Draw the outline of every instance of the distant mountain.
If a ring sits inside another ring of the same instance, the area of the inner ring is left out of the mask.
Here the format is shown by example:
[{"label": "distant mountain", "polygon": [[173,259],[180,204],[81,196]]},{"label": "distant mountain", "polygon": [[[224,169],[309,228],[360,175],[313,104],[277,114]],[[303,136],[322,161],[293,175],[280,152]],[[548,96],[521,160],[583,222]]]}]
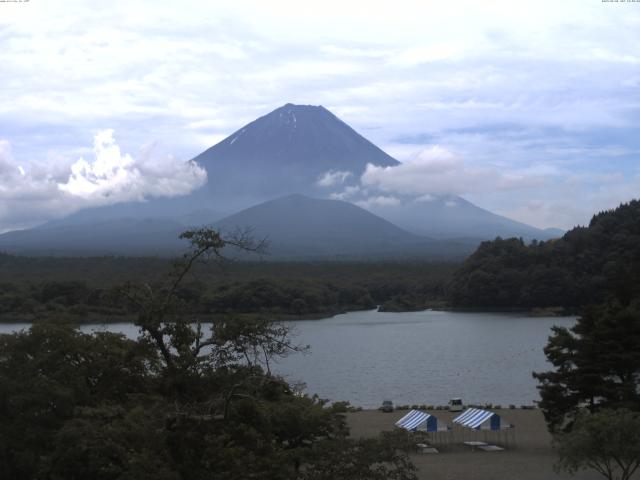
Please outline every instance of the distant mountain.
[{"label": "distant mountain", "polygon": [[181,197],[152,199],[146,202],[129,202],[105,206],[83,209],[62,219],[51,221],[37,228],[46,228],[66,226],[76,226],[124,220],[136,220],[140,221],[153,220],[168,220],[182,225],[186,227],[213,223],[232,212],[226,210],[222,210],[222,206],[209,202],[198,203],[190,195]]},{"label": "distant mountain", "polygon": [[328,173],[342,174],[353,180],[359,178],[368,163],[381,166],[398,165],[397,161],[360,135],[322,106],[297,105],[287,104],[246,125],[222,141],[192,159],[206,169],[208,178],[206,185],[186,196],[171,198],[151,198],[144,202],[131,202],[88,209],[50,223],[54,225],[87,224],[118,219],[168,219],[181,223],[192,224],[184,218],[208,223],[255,204],[288,194],[301,193],[313,196],[327,196],[328,189],[317,184],[322,176]]},{"label": "distant mountain", "polygon": [[543,229],[544,232],[548,234],[549,238],[559,238],[563,236],[566,232],[567,231],[558,228],[551,227]]},{"label": "distant mountain", "polygon": [[487,239],[493,239],[499,236],[504,238],[513,237],[521,237],[526,240],[546,240],[560,237],[564,232],[558,229],[539,229],[531,226],[493,213],[477,206],[458,196],[434,196],[426,200],[404,199],[401,206],[373,206],[368,208],[374,213],[393,222],[399,226],[414,233],[435,238],[463,238],[480,240]]},{"label": "distant mountain", "polygon": [[466,242],[439,242],[404,231],[391,223],[351,203],[337,200],[315,199],[295,194],[262,203],[244,210],[215,223],[214,227],[226,232],[251,227],[256,238],[267,238],[269,242],[269,255],[279,257],[320,257],[333,256],[370,257],[377,254],[387,257],[420,256],[443,255],[447,257],[463,257],[472,251],[474,247]]},{"label": "distant mountain", "polygon": [[251,226],[256,237],[267,237],[270,244],[270,252],[278,255],[287,254],[299,255],[338,254],[380,251],[392,251],[399,246],[424,242],[422,238],[402,230],[389,222],[347,202],[332,200],[319,200],[295,194],[258,204],[214,223],[214,227],[227,232]]},{"label": "distant mountain", "polygon": [[[83,210],[66,218],[53,221],[29,232],[13,232],[0,236],[0,250],[54,252],[61,251],[144,253],[144,232],[151,225],[174,232],[185,227],[212,223],[233,212],[245,211],[224,220],[240,218],[246,226],[260,227],[292,251],[293,244],[276,228],[295,211],[277,212],[277,208],[293,208],[290,201],[279,200],[270,204],[271,199],[292,194],[300,194],[317,198],[339,198],[347,189],[352,193],[344,198],[386,221],[383,235],[374,232],[366,221],[356,222],[350,230],[344,227],[319,231],[315,224],[323,218],[311,212],[307,218],[297,217],[309,234],[298,228],[298,238],[308,237],[303,244],[317,252],[355,252],[357,243],[368,253],[396,242],[396,249],[403,249],[408,235],[456,240],[455,244],[476,245],[481,241],[499,236],[547,239],[562,233],[554,230],[541,230],[492,213],[456,196],[430,197],[429,202],[397,194],[401,201],[391,206],[378,206],[370,199],[385,194],[360,187],[360,178],[368,164],[392,168],[400,163],[370,142],[322,106],[287,104],[248,124],[193,159],[207,170],[208,183],[185,197],[152,199],[139,203],[126,203]],[[149,254],[177,246],[173,240],[163,243],[161,235],[149,237]],[[322,203],[326,215],[346,215],[348,203],[340,202],[341,208],[334,211]],[[251,205],[269,210],[269,216],[251,215]],[[434,242],[431,247],[439,245],[447,252],[446,242]],[[351,232],[358,240],[348,241],[346,232]],[[96,232],[104,232],[104,239],[96,238]],[[351,212],[363,210],[351,204]],[[125,245],[131,245],[131,252],[126,251]],[[394,228],[397,236],[389,235]],[[312,243],[311,238],[323,239]]]},{"label": "distant mountain", "polygon": [[[212,226],[227,234],[249,228],[256,239],[266,238],[269,243],[267,258],[278,259],[370,259],[419,257],[461,259],[473,251],[477,243],[436,241],[407,232],[361,208],[345,201],[315,199],[299,195],[289,195],[254,206],[215,222]],[[174,255],[186,248],[186,243],[177,237],[186,228],[183,224],[168,220],[113,219],[100,222],[64,225],[48,225],[29,230],[10,232],[0,236],[0,251],[33,255],[89,256],[94,255]]]},{"label": "distant mountain", "polygon": [[250,123],[194,158],[209,173],[209,182],[204,188],[214,195],[245,197],[252,199],[267,199],[289,193],[326,194],[326,190],[318,185],[319,178],[330,172],[340,172],[354,179],[360,177],[369,163],[380,166],[394,166],[400,163],[370,142],[322,106],[287,104]]},{"label": "distant mountain", "polygon": [[136,256],[171,255],[178,253],[186,247],[186,243],[177,237],[186,228],[179,223],[169,220],[148,219],[144,220],[126,218],[100,221],[92,223],[47,225],[27,230],[8,232],[0,236],[0,251],[26,255],[81,256],[126,255]]}]

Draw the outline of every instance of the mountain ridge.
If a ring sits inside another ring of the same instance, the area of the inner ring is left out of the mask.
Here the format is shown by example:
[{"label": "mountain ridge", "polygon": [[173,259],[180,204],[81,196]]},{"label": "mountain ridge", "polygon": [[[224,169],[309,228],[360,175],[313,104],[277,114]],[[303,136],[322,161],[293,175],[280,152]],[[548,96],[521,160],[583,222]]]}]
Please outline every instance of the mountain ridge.
[{"label": "mountain ridge", "polygon": [[227,196],[245,197],[232,202],[236,209],[290,193],[303,193],[313,196],[326,194],[326,190],[317,184],[321,177],[330,172],[343,172],[354,178],[359,178],[369,163],[380,166],[397,166],[399,162],[372,143],[322,106],[305,106],[286,104],[240,128],[220,142],[204,151],[192,159],[208,171],[209,181],[201,190],[215,197]]},{"label": "mountain ridge", "polygon": [[[63,250],[64,232],[67,228],[68,243],[80,246],[77,238],[92,238],[91,230],[110,222],[114,229],[121,228],[119,241],[116,231],[105,230],[105,236],[112,239],[114,251],[121,252],[119,242],[126,242],[128,237],[143,238],[134,231],[133,223],[140,222],[139,230],[144,230],[146,221],[173,222],[182,228],[205,224],[214,224],[234,212],[239,213],[250,207],[293,194],[302,194],[310,198],[330,199],[349,187],[358,194],[348,199],[350,205],[360,207],[408,234],[442,240],[450,238],[466,243],[511,236],[544,240],[558,235],[558,231],[538,229],[492,213],[456,196],[433,197],[428,203],[406,196],[397,205],[385,206],[370,204],[368,195],[385,195],[359,187],[360,177],[369,164],[391,168],[401,164],[368,140],[324,107],[289,103],[251,122],[194,158],[208,173],[207,184],[188,195],[171,198],[151,198],[144,202],[131,202],[82,210],[63,219],[53,221],[28,231],[0,235],[0,249],[24,249],[25,245],[40,246],[39,250],[46,251],[51,240]],[[150,239],[150,253],[162,250],[155,239]],[[341,231],[337,228],[332,235],[339,239]],[[176,244],[172,241],[167,243],[167,249],[173,249]],[[270,214],[271,221],[278,224],[276,215]],[[388,225],[382,229],[388,233],[392,230]],[[298,229],[300,240],[304,237],[303,232]],[[403,249],[401,241],[395,248]],[[298,249],[289,241],[291,249]],[[314,226],[307,223],[310,232]]]},{"label": "mountain ridge", "polygon": [[450,242],[446,245],[441,242],[408,232],[362,208],[346,201],[313,198],[299,194],[291,194],[250,207],[217,222],[212,225],[216,229],[229,232],[250,227],[257,238],[266,237],[269,242],[269,254],[278,257],[326,257],[333,256],[373,258],[379,254],[387,258],[414,257],[433,257],[436,249],[449,258],[462,258],[473,250],[468,242]]}]

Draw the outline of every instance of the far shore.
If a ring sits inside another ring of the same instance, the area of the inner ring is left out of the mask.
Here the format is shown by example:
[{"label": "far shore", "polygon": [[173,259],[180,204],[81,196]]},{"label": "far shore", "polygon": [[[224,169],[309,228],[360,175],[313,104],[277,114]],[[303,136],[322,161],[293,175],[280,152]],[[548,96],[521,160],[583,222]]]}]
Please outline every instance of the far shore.
[{"label": "far shore", "polygon": [[[440,442],[431,442],[440,452],[436,454],[412,453],[411,458],[418,470],[418,479],[441,480],[519,480],[572,479],[595,480],[603,477],[592,471],[583,471],[573,476],[563,473],[554,473],[553,466],[557,458],[552,446],[552,436],[548,433],[542,413],[539,409],[491,409],[501,416],[503,422],[515,425],[515,443],[491,441],[490,443],[505,447],[505,451],[487,452],[473,449],[462,444],[462,439],[456,436],[457,440],[450,443]],[[408,412],[404,410],[385,413],[378,410],[364,410],[345,414],[352,437],[363,438],[376,436],[384,431],[394,430],[394,423]],[[451,425],[452,419],[459,414],[442,409],[428,412],[437,417],[440,425],[444,423]],[[477,439],[483,440],[481,432]],[[487,440],[496,440],[490,436]],[[633,477],[640,478],[640,474]]]},{"label": "far shore", "polygon": [[[338,315],[367,311],[383,313],[407,313],[431,311],[470,313],[507,313],[520,314],[530,317],[568,317],[577,315],[578,313],[566,310],[561,307],[550,307],[529,309],[515,308],[462,308],[438,307],[415,310],[408,309],[400,311],[390,310],[382,310],[378,306],[374,308],[358,309],[341,309],[330,311],[300,314],[266,312],[242,313],[216,313],[205,315],[200,315],[199,320],[204,323],[210,322],[214,318],[222,316],[245,317],[265,316],[276,322],[282,322],[308,320],[322,320],[332,318]],[[85,315],[61,313],[42,316],[33,314],[15,313],[7,313],[0,316],[0,324],[30,324],[44,322],[77,325],[94,325],[126,323],[135,323],[136,315],[102,315],[91,312]],[[195,322],[198,316],[193,316]]]}]

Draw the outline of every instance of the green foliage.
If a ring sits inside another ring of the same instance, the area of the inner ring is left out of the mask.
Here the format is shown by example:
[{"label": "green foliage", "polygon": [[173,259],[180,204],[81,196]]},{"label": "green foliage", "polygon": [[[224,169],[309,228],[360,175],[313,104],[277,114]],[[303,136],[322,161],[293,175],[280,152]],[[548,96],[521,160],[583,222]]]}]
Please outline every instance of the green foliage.
[{"label": "green foliage", "polygon": [[104,403],[124,403],[130,396],[145,392],[147,387],[146,372],[153,372],[156,366],[156,357],[145,346],[111,333],[99,333],[93,336],[82,334],[67,326],[42,324],[33,326],[28,332],[0,336],[0,452],[2,478],[35,478],[35,474],[42,465],[41,459],[54,448],[56,433],[69,421],[74,418],[77,408],[84,406],[94,407]]},{"label": "green foliage", "polygon": [[640,413],[627,410],[603,410],[596,413],[583,412],[577,418],[570,432],[559,434],[554,438],[560,459],[556,466],[557,471],[567,471],[572,474],[584,469],[594,469],[609,480],[629,480],[640,465]]},{"label": "green foliage", "polygon": [[590,304],[598,304],[612,297],[625,304],[640,295],[640,201],[635,200],[610,211],[599,213],[593,217],[588,228],[578,227],[566,233],[562,239],[545,242],[533,242],[528,246],[520,239],[497,239],[491,242],[483,242],[454,275],[448,289],[452,304],[459,307],[510,308],[518,307],[523,308],[558,306],[574,309]]},{"label": "green foliage", "polygon": [[164,452],[163,442],[166,438],[161,410],[135,406],[128,410],[120,406],[103,406],[94,408],[81,408],[54,436],[55,446],[48,456],[47,476],[52,479],[94,479],[99,480],[122,479],[150,479],[175,480],[182,478],[172,469],[168,458]]},{"label": "green foliage", "polygon": [[308,465],[301,470],[300,480],[415,480],[415,466],[408,460],[409,443],[406,432],[384,432],[380,438],[332,442],[327,441],[319,443],[310,456]]},{"label": "green foliage", "polygon": [[[232,319],[228,315],[215,320],[206,332],[190,315],[191,295],[184,293],[183,281],[199,260],[211,256],[218,259],[220,249],[228,245],[250,250],[254,247],[248,238],[225,239],[207,230],[187,233],[193,248],[175,264],[172,273],[153,284],[128,284],[119,290],[121,307],[136,313],[136,323],[142,332],[136,342],[111,333],[83,334],[70,326],[43,322],[24,332],[0,336],[0,478],[8,480],[39,479],[107,480],[124,479],[210,479],[267,478],[271,479],[390,478],[413,480],[413,468],[400,445],[385,440],[350,441],[343,416],[323,401],[296,393],[284,380],[269,373],[270,359],[301,350],[290,341],[286,327],[258,316]],[[55,287],[51,299],[69,295],[68,289]]]},{"label": "green foliage", "polygon": [[[223,268],[221,276],[219,265],[195,264],[176,290],[175,295],[190,313],[204,320],[219,314],[257,314],[276,319],[324,317],[347,311],[370,309],[382,304],[384,310],[406,311],[423,309],[433,305],[442,305],[444,301],[443,287],[455,265],[432,263],[281,263],[244,261],[234,263],[232,268]],[[97,323],[133,320],[136,312],[132,305],[121,301],[117,287],[127,279],[136,284],[163,278],[166,262],[161,259],[119,258],[41,258],[13,257],[0,254],[0,321],[18,321],[35,322],[55,319],[73,323]],[[150,283],[153,288],[162,287],[157,280]]]},{"label": "green foliage", "polygon": [[540,383],[539,389],[542,400],[540,404],[550,429],[554,431],[569,427],[583,405],[594,412],[602,408],[627,408],[640,411],[640,306],[636,303],[628,306],[610,305],[588,308],[573,328],[555,327],[544,352],[555,370],[534,374]]},{"label": "green foliage", "polygon": [[313,282],[301,280],[279,281],[261,279],[242,283],[221,286],[217,289],[209,291],[202,300],[204,310],[211,313],[253,313],[257,312],[275,314],[313,315],[320,313],[336,313],[340,311],[370,309],[375,307],[375,303],[368,291],[360,286],[344,285],[338,286],[330,282]]}]

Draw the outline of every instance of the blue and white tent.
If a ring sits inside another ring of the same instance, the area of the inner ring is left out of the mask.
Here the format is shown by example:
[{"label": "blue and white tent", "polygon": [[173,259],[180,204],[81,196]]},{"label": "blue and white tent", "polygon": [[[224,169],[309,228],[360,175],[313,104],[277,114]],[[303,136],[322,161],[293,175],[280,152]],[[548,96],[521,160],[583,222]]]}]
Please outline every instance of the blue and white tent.
[{"label": "blue and white tent", "polygon": [[483,429],[497,430],[501,430],[501,421],[500,416],[490,411],[473,408],[469,408],[457,417],[453,419],[453,423],[461,425],[465,427],[478,430]]},{"label": "blue and white tent", "polygon": [[419,430],[429,432],[438,432],[437,418],[425,412],[417,410],[411,410],[411,411],[395,423],[396,426],[409,431],[417,431]]}]

